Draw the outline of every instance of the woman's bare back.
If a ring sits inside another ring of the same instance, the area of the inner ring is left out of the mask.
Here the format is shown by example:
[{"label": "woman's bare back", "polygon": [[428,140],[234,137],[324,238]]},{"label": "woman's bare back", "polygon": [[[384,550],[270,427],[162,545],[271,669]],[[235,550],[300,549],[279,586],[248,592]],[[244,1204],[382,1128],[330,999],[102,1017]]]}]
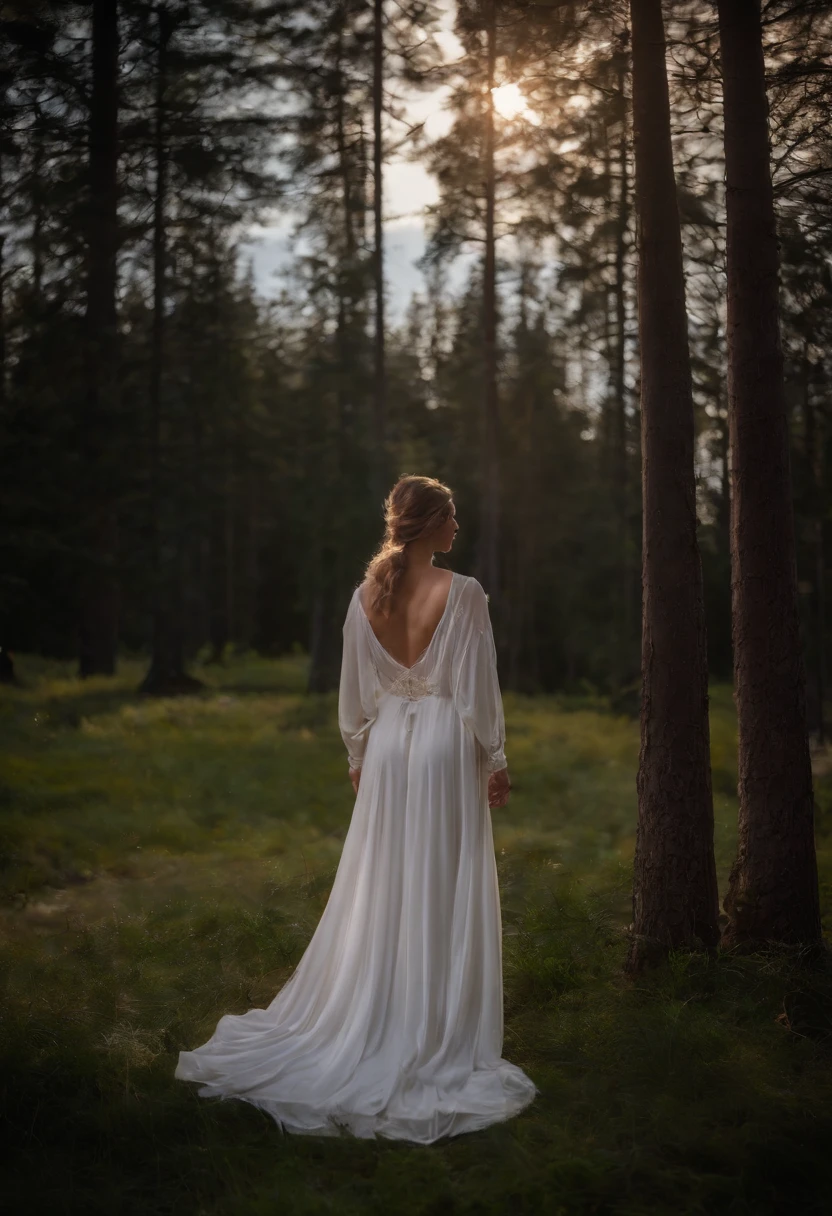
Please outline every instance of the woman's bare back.
[{"label": "woman's bare back", "polygon": [[397,591],[395,603],[388,617],[375,611],[369,606],[366,584],[361,587],[361,602],[374,633],[385,650],[398,662],[407,667],[413,666],[429,645],[445,611],[453,577],[450,571],[436,568],[429,571],[422,570],[411,580],[406,573]]}]

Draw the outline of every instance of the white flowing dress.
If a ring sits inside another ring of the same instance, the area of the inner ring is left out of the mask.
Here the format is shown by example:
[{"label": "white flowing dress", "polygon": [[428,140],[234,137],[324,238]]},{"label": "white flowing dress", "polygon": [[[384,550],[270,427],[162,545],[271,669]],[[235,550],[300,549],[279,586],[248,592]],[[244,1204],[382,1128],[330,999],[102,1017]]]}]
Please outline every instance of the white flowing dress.
[{"label": "white flowing dress", "polygon": [[329,899],[310,943],[290,978],[267,1008],[221,1018],[211,1039],[197,1050],[180,1052],[176,1078],[201,1083],[199,1095],[241,1099],[260,1107],[288,1132],[322,1135],[378,1136],[426,1144],[509,1119],[531,1103],[539,1090],[519,1067],[501,1058],[503,1039],[502,929],[498,882],[487,790],[489,772],[505,767],[503,712],[487,598],[476,579],[453,573],[446,608],[428,647],[409,669],[393,658],[375,637],[356,587],[345,619],[338,720],[352,768],[362,768],[359,790]]}]

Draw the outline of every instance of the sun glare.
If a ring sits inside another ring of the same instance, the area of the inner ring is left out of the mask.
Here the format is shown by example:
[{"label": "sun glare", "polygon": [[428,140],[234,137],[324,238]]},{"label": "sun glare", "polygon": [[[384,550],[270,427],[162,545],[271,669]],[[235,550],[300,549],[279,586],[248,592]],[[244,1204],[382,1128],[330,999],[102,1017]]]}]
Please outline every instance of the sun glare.
[{"label": "sun glare", "polygon": [[525,97],[517,84],[509,83],[491,89],[495,108],[502,117],[509,120],[519,117],[528,117],[530,113],[529,107]]}]

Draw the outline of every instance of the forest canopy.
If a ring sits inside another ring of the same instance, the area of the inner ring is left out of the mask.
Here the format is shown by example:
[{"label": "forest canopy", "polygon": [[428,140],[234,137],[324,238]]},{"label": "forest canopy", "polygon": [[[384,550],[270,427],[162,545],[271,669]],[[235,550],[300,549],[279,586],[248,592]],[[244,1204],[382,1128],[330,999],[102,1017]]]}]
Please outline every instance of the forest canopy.
[{"label": "forest canopy", "polygon": [[[345,605],[381,535],[383,495],[402,472],[435,475],[453,487],[461,529],[453,562],[489,590],[503,686],[529,692],[588,687],[625,695],[639,674],[642,519],[631,35],[628,4],[318,0],[171,0],[84,4],[40,1],[2,6],[0,417],[4,457],[0,643],[6,650],[79,657],[82,674],[113,670],[119,650],[150,657],[149,677],[187,688],[189,665],[199,653],[309,651],[311,688],[335,686]],[[829,45],[832,21],[827,4],[778,1],[762,6],[803,647],[807,661],[810,722],[817,724],[824,677],[829,359],[832,343]],[[695,414],[696,503],[711,673],[731,677],[728,427],[725,292],[725,174],[716,5],[692,0],[666,7],[673,154],[682,234]],[[429,178],[434,199],[424,210],[423,285],[402,308],[385,251],[400,204],[394,176],[404,162]],[[264,289],[251,266],[252,233],[271,224],[289,233],[281,277]],[[444,122],[425,123],[431,105]]]}]

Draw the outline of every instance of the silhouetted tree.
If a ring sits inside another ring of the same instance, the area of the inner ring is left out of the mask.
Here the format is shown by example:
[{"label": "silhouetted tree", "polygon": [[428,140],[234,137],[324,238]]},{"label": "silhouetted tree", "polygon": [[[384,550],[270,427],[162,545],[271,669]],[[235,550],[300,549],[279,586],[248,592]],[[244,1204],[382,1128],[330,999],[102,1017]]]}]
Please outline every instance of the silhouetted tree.
[{"label": "silhouetted tree", "polygon": [[118,530],[117,509],[119,467],[117,274],[118,228],[118,179],[119,33],[117,0],[94,0],[92,7],[92,76],[89,115],[88,189],[86,236],[87,256],[86,347],[87,386],[83,430],[86,469],[81,528],[84,549],[79,590],[79,675],[113,674],[116,660],[118,599],[116,555]]},{"label": "silhouetted tree", "polygon": [[697,546],[694,471],[694,421],[680,227],[672,153],[663,20],[660,0],[632,0],[633,100],[639,264],[638,308],[641,363],[642,491],[644,508],[641,745],[637,780],[639,811],[634,869],[633,938],[627,965],[633,971],[664,955],[670,947],[715,947],[719,936],[709,745],[707,659],[701,565]]},{"label": "silhouetted tree", "polygon": [[730,919],[722,937],[726,944],[747,946],[770,940],[816,945],[821,937],[814,831],[812,776],[805,713],[805,679],[800,640],[788,440],[779,313],[778,245],[772,190],[760,7],[759,0],[718,0],[723,85],[727,206],[729,401],[732,458],[732,598],[735,686],[739,732],[739,844],[724,905]]}]

